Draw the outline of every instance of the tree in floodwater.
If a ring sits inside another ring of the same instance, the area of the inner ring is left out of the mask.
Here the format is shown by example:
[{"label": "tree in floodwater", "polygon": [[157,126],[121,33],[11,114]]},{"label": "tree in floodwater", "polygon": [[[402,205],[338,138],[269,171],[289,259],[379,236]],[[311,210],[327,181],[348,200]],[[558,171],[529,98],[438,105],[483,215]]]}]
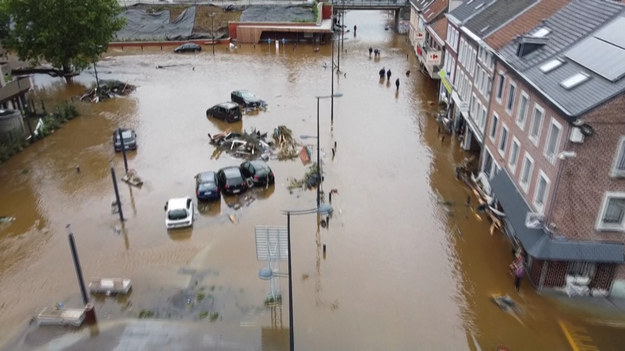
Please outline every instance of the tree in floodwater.
[{"label": "tree in floodwater", "polygon": [[86,68],[96,60],[100,54],[106,51],[108,44],[114,37],[116,32],[124,26],[124,19],[118,15],[123,11],[116,0],[0,0],[0,34],[4,48],[17,54],[21,60],[28,61],[33,65],[37,65],[43,62],[49,63],[57,70],[57,74],[64,76],[67,81],[71,81],[71,77],[78,71]]}]

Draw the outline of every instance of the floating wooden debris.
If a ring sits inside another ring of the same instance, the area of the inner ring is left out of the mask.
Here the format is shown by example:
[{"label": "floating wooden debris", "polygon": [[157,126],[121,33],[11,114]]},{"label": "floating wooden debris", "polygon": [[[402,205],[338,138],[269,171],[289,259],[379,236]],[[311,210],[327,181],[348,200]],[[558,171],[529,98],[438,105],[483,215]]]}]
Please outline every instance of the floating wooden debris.
[{"label": "floating wooden debris", "polygon": [[100,279],[96,279],[89,282],[89,291],[94,294],[128,294],[128,293],[132,287],[132,283],[130,279],[120,278],[104,278]]},{"label": "floating wooden debris", "polygon": [[129,169],[127,173],[121,178],[121,180],[133,186],[139,187],[142,186],[143,182],[141,178],[137,175],[135,170],[133,169]]},{"label": "floating wooden debris", "polygon": [[77,327],[81,326],[84,321],[85,317],[85,310],[83,309],[50,308],[46,307],[38,314],[36,319],[39,325],[69,325]]}]

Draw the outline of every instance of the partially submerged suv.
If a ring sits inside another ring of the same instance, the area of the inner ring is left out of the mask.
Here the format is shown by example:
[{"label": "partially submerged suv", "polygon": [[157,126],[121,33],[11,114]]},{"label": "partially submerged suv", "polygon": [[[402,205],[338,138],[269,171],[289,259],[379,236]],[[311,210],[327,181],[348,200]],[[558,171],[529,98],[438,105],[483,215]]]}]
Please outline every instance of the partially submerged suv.
[{"label": "partially submerged suv", "polygon": [[167,229],[179,228],[192,226],[194,217],[194,205],[192,199],[188,196],[183,198],[173,198],[167,201],[165,205],[166,217],[165,223]]},{"label": "partially submerged suv", "polygon": [[213,106],[206,111],[207,118],[211,116],[215,118],[223,120],[230,123],[240,121],[242,117],[241,110],[238,104],[233,102],[225,102]]},{"label": "partially submerged suv", "polygon": [[255,95],[251,92],[246,90],[237,90],[231,92],[231,100],[239,104],[245,108],[266,108],[266,102]]}]

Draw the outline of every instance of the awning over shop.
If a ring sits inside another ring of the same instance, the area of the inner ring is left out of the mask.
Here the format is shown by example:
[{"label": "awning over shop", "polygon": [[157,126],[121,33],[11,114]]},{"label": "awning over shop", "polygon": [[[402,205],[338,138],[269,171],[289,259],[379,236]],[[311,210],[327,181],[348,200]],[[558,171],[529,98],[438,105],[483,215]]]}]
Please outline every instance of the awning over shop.
[{"label": "awning over shop", "polygon": [[566,239],[554,239],[543,229],[534,229],[526,227],[525,222],[526,214],[531,210],[508,175],[506,171],[502,170],[491,179],[491,185],[495,196],[505,211],[507,220],[515,232],[514,235],[519,239],[525,250],[529,255],[535,258],[549,260],[573,261],[625,263],[624,248],[623,243],[614,243],[591,241],[570,241]]},{"label": "awning over shop", "polygon": [[452,86],[448,80],[446,76],[446,71],[443,69],[441,69],[438,73],[445,88],[450,95],[452,92]]}]

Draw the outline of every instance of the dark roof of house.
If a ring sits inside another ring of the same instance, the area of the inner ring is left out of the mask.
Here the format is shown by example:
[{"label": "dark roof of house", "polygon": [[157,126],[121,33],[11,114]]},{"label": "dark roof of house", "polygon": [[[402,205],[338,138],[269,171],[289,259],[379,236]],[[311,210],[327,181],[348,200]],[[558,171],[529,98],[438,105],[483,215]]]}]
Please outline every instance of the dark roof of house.
[{"label": "dark roof of house", "polygon": [[526,33],[537,25],[543,20],[551,16],[556,12],[568,4],[571,0],[540,0],[539,2],[495,32],[489,35],[485,38],[485,42],[494,50],[496,51],[500,49],[511,41],[517,36]]},{"label": "dark roof of house", "polygon": [[448,8],[449,2],[448,0],[434,0],[434,2],[432,3],[422,12],[425,22],[428,23],[434,20],[444,11]]},{"label": "dark roof of house", "polygon": [[442,46],[444,46],[446,37],[448,21],[446,17],[441,17],[443,18],[440,18],[430,25],[425,28],[428,32],[436,34],[437,38],[434,39]]},{"label": "dark roof of house", "polygon": [[410,0],[410,2],[417,10],[421,12],[422,11],[433,3],[436,0]]},{"label": "dark roof of house", "polygon": [[466,1],[452,11],[450,11],[447,15],[451,20],[459,25],[461,25],[473,16],[482,11],[488,6],[497,0],[470,0]]},{"label": "dark roof of house", "polygon": [[520,15],[529,8],[537,4],[539,0],[498,0],[473,17],[463,25],[476,36],[482,38],[484,38],[493,33],[508,23],[513,19]]},{"label": "dark roof of house", "polygon": [[623,243],[618,243],[591,241],[574,241],[553,238],[543,229],[536,229],[528,228],[525,224],[526,214],[531,210],[505,170],[502,170],[491,179],[491,185],[496,197],[505,211],[506,219],[514,231],[514,235],[518,238],[526,252],[531,256],[538,259],[570,261],[600,262],[621,263],[625,262],[625,253]]},{"label": "dark roof of house", "polygon": [[[625,47],[620,42],[619,33],[625,33],[625,8],[623,4],[599,0],[572,1],[572,2],[529,32],[529,38],[542,28],[547,28],[549,32],[544,38],[545,42],[542,47],[523,57],[516,56],[520,39],[514,40],[500,51],[502,58],[517,71],[521,73],[528,82],[533,85],[549,100],[565,114],[573,119],[617,95],[625,91],[625,79],[622,74],[614,76],[611,72],[625,69]],[[587,77],[585,81],[573,87],[564,87],[564,81],[576,75]],[[555,58],[563,63],[549,72],[545,70],[545,64],[554,62]]]}]

